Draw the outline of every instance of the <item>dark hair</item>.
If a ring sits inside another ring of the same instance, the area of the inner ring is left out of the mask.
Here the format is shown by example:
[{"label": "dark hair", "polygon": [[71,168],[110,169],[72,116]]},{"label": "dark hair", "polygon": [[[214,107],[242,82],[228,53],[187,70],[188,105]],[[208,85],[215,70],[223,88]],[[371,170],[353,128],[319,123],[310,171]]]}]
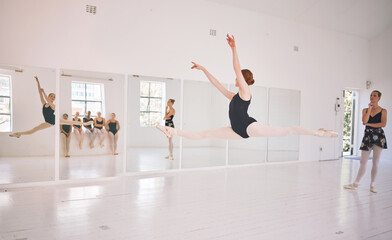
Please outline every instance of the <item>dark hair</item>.
[{"label": "dark hair", "polygon": [[66,115],[68,118],[68,114],[66,113],[64,113],[63,116]]},{"label": "dark hair", "polygon": [[255,81],[253,78],[253,74],[250,70],[246,69],[242,69],[244,70],[241,70],[243,76],[248,85],[253,85]]},{"label": "dark hair", "polygon": [[176,99],[169,99],[169,102],[170,100],[173,105],[175,101],[175,100]]},{"label": "dark hair", "polygon": [[378,97],[381,97],[382,93],[380,91],[376,90],[372,91],[372,93],[375,92],[378,94]]}]

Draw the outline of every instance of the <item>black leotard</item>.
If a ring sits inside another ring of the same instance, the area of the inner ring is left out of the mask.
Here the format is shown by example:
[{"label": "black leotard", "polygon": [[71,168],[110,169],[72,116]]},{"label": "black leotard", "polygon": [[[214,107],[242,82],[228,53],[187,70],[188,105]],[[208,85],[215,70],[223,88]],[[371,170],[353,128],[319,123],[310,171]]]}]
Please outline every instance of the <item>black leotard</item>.
[{"label": "black leotard", "polygon": [[[370,114],[369,117],[368,123],[381,123],[382,119],[382,113],[383,109],[381,109],[381,111],[372,117]],[[366,126],[367,129],[376,129],[376,127]]]},{"label": "black leotard", "polygon": [[242,100],[239,95],[239,93],[237,93],[232,99],[229,106],[229,116],[231,124],[233,131],[240,135],[240,136],[244,138],[248,138],[249,136],[246,131],[247,127],[252,123],[257,121],[256,120],[248,115],[247,111],[250,104],[251,100],[247,101]]},{"label": "black leotard", "polygon": [[[103,125],[103,119],[102,117],[102,121],[98,121],[96,117],[96,123],[101,125],[102,123]],[[95,126],[95,128],[100,129],[102,129],[102,125],[101,127]]]},{"label": "black leotard", "polygon": [[62,129],[67,133],[69,133],[71,129],[70,126],[71,125],[62,125]]},{"label": "black leotard", "polygon": [[[81,128],[81,125],[72,125],[75,127],[79,129]],[[79,117],[78,120],[75,120],[75,118],[73,118],[73,121],[76,121],[81,122],[81,120]]]},{"label": "black leotard", "polygon": [[[92,118],[88,119],[85,117],[84,119],[83,117],[83,122],[86,123],[90,121],[94,121],[93,120]],[[84,127],[90,130],[92,129],[93,125],[91,124],[87,125],[83,125],[86,126]]]},{"label": "black leotard", "polygon": [[118,130],[117,129],[117,122],[113,122],[109,121],[108,128],[109,126],[109,131],[113,133],[114,136],[116,134]]},{"label": "black leotard", "polygon": [[45,121],[46,122],[52,125],[55,125],[55,117],[54,113],[55,111],[51,108],[50,104],[48,107],[45,107],[46,103],[45,105],[44,103],[42,111]]},{"label": "black leotard", "polygon": [[174,115],[170,115],[170,119],[166,119],[165,122],[165,126],[171,127],[174,128],[174,125],[173,121]]}]

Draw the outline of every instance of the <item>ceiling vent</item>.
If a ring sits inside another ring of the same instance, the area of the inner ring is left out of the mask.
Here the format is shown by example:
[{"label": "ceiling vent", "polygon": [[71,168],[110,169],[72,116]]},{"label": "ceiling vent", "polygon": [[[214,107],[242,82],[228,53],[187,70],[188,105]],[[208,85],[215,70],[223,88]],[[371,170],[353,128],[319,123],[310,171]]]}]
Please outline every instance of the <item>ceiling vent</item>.
[{"label": "ceiling vent", "polygon": [[210,36],[216,36],[216,33],[217,31],[213,29],[210,29]]},{"label": "ceiling vent", "polygon": [[90,5],[86,5],[86,12],[94,15],[96,14],[96,6]]}]

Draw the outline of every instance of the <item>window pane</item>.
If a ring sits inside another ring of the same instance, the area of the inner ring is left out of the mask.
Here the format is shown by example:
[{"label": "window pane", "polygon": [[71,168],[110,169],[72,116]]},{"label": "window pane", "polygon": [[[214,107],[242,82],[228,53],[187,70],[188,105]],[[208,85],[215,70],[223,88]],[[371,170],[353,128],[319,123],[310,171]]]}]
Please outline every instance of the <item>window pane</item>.
[{"label": "window pane", "polygon": [[5,98],[0,97],[0,113],[4,113],[9,114],[10,112],[10,98]]},{"label": "window pane", "polygon": [[145,127],[149,126],[149,113],[140,113],[140,125],[141,127]]},{"label": "window pane", "polygon": [[86,84],[86,90],[87,100],[100,101],[101,101],[102,97],[101,90],[101,85],[99,84]]},{"label": "window pane", "polygon": [[85,100],[85,84],[81,83],[72,82],[72,100]]},{"label": "window pane", "polygon": [[161,112],[162,110],[161,99],[150,99],[150,111],[157,111]]},{"label": "window pane", "polygon": [[162,83],[160,82],[151,82],[150,85],[150,96],[153,97],[162,97]]},{"label": "window pane", "polygon": [[140,98],[140,111],[148,111],[149,105],[148,107],[148,103],[149,99],[147,98]]},{"label": "window pane", "polygon": [[150,116],[150,126],[156,126],[157,124],[161,124],[161,120],[162,118],[161,113],[152,113],[151,111]]},{"label": "window pane", "polygon": [[10,96],[10,77],[6,76],[0,76],[0,96]]},{"label": "window pane", "polygon": [[141,81],[140,84],[140,96],[147,97],[149,96],[149,82],[147,82]]},{"label": "window pane", "polygon": [[87,102],[87,109],[85,110],[90,111],[91,111],[91,115],[94,117],[98,116],[97,115],[97,112],[102,112],[102,103],[100,102]]},{"label": "window pane", "polygon": [[8,115],[0,115],[0,132],[9,132],[11,131],[10,116]]},{"label": "window pane", "polygon": [[76,112],[80,112],[79,113],[82,117],[85,113],[85,102],[79,101],[72,101],[72,115],[75,115]]}]

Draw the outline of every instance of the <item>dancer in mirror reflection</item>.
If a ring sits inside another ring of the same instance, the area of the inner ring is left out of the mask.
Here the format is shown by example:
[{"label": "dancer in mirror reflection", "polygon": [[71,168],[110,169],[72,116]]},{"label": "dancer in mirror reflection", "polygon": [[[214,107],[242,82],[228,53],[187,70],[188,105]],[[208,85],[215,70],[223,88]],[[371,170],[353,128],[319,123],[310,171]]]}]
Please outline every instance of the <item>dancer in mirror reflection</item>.
[{"label": "dancer in mirror reflection", "polygon": [[[72,125],[60,125],[60,134],[62,141],[64,144],[64,156],[66,157],[70,157],[69,152],[71,136],[70,135],[72,131]],[[63,119],[66,120],[68,119],[68,114],[66,113],[63,114]]]},{"label": "dancer in mirror reflection", "polygon": [[[173,128],[175,128],[174,126],[173,119],[175,115],[175,110],[173,107],[173,105],[175,101],[174,99],[169,99],[166,106],[164,119],[165,121],[165,126]],[[167,159],[174,160],[173,153],[173,146],[172,137],[170,137],[168,138],[169,142],[169,155],[165,157]]]},{"label": "dancer in mirror reflection", "polygon": [[119,121],[116,120],[116,114],[112,112],[111,117],[106,123],[106,128],[108,132],[110,145],[111,150],[113,155],[118,155],[117,150],[118,132],[120,130],[120,126]]},{"label": "dancer in mirror reflection", "polygon": [[252,73],[250,70],[246,69],[241,70],[239,59],[237,53],[234,36],[227,35],[227,42],[231,48],[233,56],[233,65],[236,76],[235,82],[236,82],[235,86],[239,88],[238,93],[233,93],[228,90],[212,75],[202,66],[193,62],[192,69],[202,70],[209,80],[224,96],[230,100],[229,111],[229,115],[231,127],[225,127],[213,130],[199,131],[185,131],[166,126],[157,125],[157,128],[163,132],[169,139],[176,135],[191,139],[205,139],[209,138],[218,139],[227,139],[231,140],[240,139],[251,137],[278,137],[292,135],[310,135],[322,137],[336,137],[338,136],[337,132],[321,128],[317,130],[314,130],[298,126],[286,127],[264,126],[259,123],[253,118],[249,116],[247,112],[251,101],[251,94],[249,85],[253,85],[255,81]]},{"label": "dancer in mirror reflection", "polygon": [[83,130],[81,125],[82,121],[79,117],[80,113],[78,112],[76,112],[74,117],[73,120],[75,122],[80,124],[74,124],[74,131],[73,131],[78,142],[79,149],[82,149],[83,145],[83,141],[84,141],[85,134]]},{"label": "dancer in mirror reflection", "polygon": [[103,127],[105,126],[105,117],[104,119],[101,115],[101,112],[97,112],[97,116],[94,120],[94,128],[97,130],[101,148],[104,147],[104,140],[106,136],[107,133]]},{"label": "dancer in mirror reflection", "polygon": [[[41,130],[48,128],[54,125],[55,125],[55,105],[54,103],[55,99],[55,95],[54,93],[50,93],[49,95],[46,94],[43,88],[41,88],[38,77],[36,75],[35,78],[39,94],[42,105],[42,111],[45,122],[40,124],[32,129],[27,131],[11,133],[9,136],[18,138],[22,136],[23,135],[29,135]],[[77,124],[79,126],[83,124],[80,122],[76,122],[63,119],[60,119],[60,124],[63,125],[68,125]]]}]

